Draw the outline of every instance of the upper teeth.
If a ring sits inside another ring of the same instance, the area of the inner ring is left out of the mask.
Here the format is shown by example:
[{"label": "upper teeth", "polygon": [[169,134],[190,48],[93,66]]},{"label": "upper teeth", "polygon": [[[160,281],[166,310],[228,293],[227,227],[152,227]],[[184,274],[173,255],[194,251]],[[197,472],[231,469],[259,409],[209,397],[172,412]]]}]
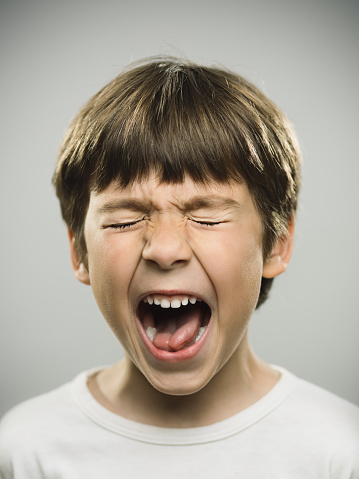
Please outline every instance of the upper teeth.
[{"label": "upper teeth", "polygon": [[151,306],[153,304],[161,306],[161,308],[180,308],[182,304],[184,306],[186,306],[189,302],[194,305],[197,301],[201,301],[201,300],[193,296],[185,296],[181,299],[177,298],[171,300],[171,302],[168,298],[164,298],[160,299],[159,297],[150,295],[143,299],[144,302],[148,302]]}]

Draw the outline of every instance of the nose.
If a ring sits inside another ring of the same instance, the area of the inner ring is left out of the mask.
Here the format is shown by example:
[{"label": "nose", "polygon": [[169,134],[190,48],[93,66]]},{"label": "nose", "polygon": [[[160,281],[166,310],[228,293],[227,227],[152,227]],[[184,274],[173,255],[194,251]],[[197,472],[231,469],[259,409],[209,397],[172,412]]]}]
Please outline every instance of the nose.
[{"label": "nose", "polygon": [[167,270],[186,265],[190,260],[192,256],[192,250],[186,236],[185,230],[183,225],[179,225],[173,222],[161,221],[161,223],[155,225],[152,231],[148,233],[142,255],[143,259],[151,263],[156,264],[162,269]]}]

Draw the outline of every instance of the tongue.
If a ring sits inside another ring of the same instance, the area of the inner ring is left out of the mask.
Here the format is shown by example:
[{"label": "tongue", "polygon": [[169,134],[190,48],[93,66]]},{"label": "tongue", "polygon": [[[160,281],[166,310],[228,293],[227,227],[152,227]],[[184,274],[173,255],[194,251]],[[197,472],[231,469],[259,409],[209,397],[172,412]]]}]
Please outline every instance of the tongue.
[{"label": "tongue", "polygon": [[157,326],[157,331],[153,341],[153,344],[159,349],[167,351],[178,351],[194,344],[202,321],[200,308],[193,308],[192,308],[178,316],[173,314],[171,317],[161,320]]}]

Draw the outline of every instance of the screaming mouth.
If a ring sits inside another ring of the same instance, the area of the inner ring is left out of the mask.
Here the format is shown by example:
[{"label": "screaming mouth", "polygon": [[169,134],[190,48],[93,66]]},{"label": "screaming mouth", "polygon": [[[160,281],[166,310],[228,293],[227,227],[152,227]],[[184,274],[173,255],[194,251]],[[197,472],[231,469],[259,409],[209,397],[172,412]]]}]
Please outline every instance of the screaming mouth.
[{"label": "screaming mouth", "polygon": [[174,352],[183,350],[193,345],[201,338],[209,323],[211,316],[211,311],[208,305],[200,299],[194,296],[180,295],[171,297],[158,294],[151,294],[144,298],[140,303],[138,309],[138,317],[147,336],[156,348],[165,351]]}]

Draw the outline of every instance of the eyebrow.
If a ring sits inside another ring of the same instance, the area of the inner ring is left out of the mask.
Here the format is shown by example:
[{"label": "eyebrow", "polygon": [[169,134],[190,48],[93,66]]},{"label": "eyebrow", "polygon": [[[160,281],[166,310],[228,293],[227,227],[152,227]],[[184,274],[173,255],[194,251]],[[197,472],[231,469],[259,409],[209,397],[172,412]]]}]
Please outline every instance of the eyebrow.
[{"label": "eyebrow", "polygon": [[141,211],[147,213],[151,210],[151,206],[149,201],[132,198],[125,198],[111,201],[101,206],[97,209],[97,213],[103,214],[119,210],[121,209],[125,209],[133,211]]},{"label": "eyebrow", "polygon": [[[203,209],[208,209],[233,208],[237,208],[241,205],[237,201],[231,198],[217,196],[215,195],[210,195],[206,196],[196,196],[186,201],[182,202],[181,206],[181,210],[188,212]],[[122,199],[117,199],[104,204],[97,209],[97,214],[104,214],[123,209],[149,214],[152,209],[151,203],[147,200],[144,200],[132,198],[124,198]]]},{"label": "eyebrow", "polygon": [[231,198],[226,197],[222,197],[214,195],[210,195],[206,196],[196,196],[187,201],[183,203],[183,209],[186,211],[193,211],[203,209],[208,209],[212,208],[217,209],[225,207],[226,208],[237,208],[241,205],[237,201]]}]

